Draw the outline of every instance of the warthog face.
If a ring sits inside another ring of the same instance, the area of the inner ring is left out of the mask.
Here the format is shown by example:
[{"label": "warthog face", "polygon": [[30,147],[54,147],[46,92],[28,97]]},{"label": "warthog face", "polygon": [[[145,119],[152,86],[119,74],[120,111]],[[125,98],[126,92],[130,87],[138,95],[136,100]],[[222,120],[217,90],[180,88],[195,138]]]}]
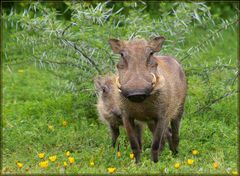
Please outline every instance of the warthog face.
[{"label": "warthog face", "polygon": [[119,88],[123,96],[134,102],[142,102],[145,98],[149,96],[153,89],[155,85],[156,81],[156,74],[158,63],[157,65],[156,59],[153,54],[156,52],[159,52],[165,39],[164,37],[156,37],[150,41],[142,40],[123,41],[115,39],[110,39],[109,42],[114,53],[120,54],[121,58],[117,65],[118,72],[119,76],[117,82]]},{"label": "warthog face", "polygon": [[108,112],[114,115],[119,118],[120,118],[121,114],[121,111],[119,105],[118,107],[118,102],[116,102],[116,97],[118,93],[117,87],[115,81],[116,80],[112,78],[114,77],[106,76],[104,77],[97,77],[95,80],[95,85],[97,89],[98,94],[99,94],[102,101],[104,105],[104,106]]}]

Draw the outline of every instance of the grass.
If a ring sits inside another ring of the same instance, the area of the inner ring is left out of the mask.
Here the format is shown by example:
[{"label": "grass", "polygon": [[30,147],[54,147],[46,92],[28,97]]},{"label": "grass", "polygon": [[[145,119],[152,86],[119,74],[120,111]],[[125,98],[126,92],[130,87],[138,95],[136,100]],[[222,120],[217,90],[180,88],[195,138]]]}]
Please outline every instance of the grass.
[{"label": "grass", "polygon": [[[219,97],[226,90],[219,89],[220,85],[224,84],[225,78],[233,76],[233,72],[229,70],[217,70],[211,74],[208,83],[212,85],[212,90],[205,86],[206,78],[198,75],[192,75],[188,77],[189,91],[185,110],[185,114],[181,125],[180,144],[179,148],[180,152],[177,156],[173,156],[166,145],[158,163],[154,164],[150,159],[150,150],[152,137],[148,129],[144,130],[143,145],[143,151],[141,157],[141,163],[137,165],[134,162],[129,156],[131,152],[128,140],[122,128],[120,139],[119,137],[121,157],[117,157],[117,150],[110,147],[111,141],[107,127],[96,120],[95,109],[92,109],[92,115],[86,114],[81,110],[87,107],[74,108],[74,103],[76,100],[70,93],[59,93],[57,90],[61,89],[62,81],[56,78],[47,71],[37,69],[32,65],[17,65],[3,68],[3,157],[2,164],[4,173],[107,173],[107,168],[112,167],[116,167],[116,173],[215,173],[230,173],[237,170],[237,117],[236,113],[237,107],[237,96],[233,95],[211,106],[208,110],[203,113],[191,114],[200,107],[202,101],[207,103],[209,96]],[[186,61],[197,67],[203,63],[215,64],[218,57],[223,58],[221,62],[228,63],[231,58],[231,65],[236,65],[237,49],[236,33],[231,30],[226,30],[223,34],[224,41],[218,38],[213,48],[209,48],[208,52],[202,53],[193,57]],[[192,45],[190,41],[197,41],[198,35],[193,34],[189,36],[186,48]],[[76,159],[74,163],[70,165],[65,152],[70,151],[70,155]],[[47,168],[40,168],[39,163],[48,159],[49,164]],[[57,158],[56,162],[50,162],[48,157],[56,154]],[[45,153],[44,159],[40,159],[37,154],[43,152]],[[17,168],[16,161],[23,163],[23,168]],[[188,159],[193,159],[194,163],[191,166],[186,163]],[[212,165],[215,161],[220,165],[216,170]],[[199,151],[199,155],[191,155],[194,149]],[[180,162],[180,168],[176,169],[173,164]],[[94,161],[94,166],[90,166],[90,161]],[[64,167],[63,162],[67,162],[68,166]],[[62,124],[66,121],[67,125]]]}]

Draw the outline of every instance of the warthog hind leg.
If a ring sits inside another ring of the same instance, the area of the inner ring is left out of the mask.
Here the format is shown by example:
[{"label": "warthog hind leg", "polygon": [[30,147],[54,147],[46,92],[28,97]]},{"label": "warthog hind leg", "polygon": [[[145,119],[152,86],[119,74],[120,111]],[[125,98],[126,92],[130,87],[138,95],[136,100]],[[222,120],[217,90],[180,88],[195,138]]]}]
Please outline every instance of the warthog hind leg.
[{"label": "warthog hind leg", "polygon": [[180,107],[179,112],[176,118],[174,118],[171,122],[172,139],[172,146],[171,144],[170,148],[172,151],[174,155],[178,153],[179,137],[179,131],[181,119],[183,112],[183,106],[181,106],[181,109]]}]

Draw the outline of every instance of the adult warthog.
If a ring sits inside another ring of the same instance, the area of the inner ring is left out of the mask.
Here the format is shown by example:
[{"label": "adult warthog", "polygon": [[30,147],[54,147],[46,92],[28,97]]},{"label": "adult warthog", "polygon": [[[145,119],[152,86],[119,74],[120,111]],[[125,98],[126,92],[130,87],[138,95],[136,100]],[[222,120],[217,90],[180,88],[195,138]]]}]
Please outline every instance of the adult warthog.
[{"label": "adult warthog", "polygon": [[[186,97],[187,86],[184,72],[181,66],[174,58],[167,56],[155,56],[154,53],[159,52],[165,39],[164,37],[156,37],[148,41],[141,39],[126,41],[115,39],[110,39],[109,42],[114,53],[120,54],[121,58],[117,65],[118,72],[118,76],[116,80],[119,90],[121,91],[120,98],[121,105],[124,111],[123,122],[130,142],[131,148],[138,163],[140,159],[140,147],[137,139],[137,135],[134,130],[134,120],[145,121],[153,133],[153,137],[151,153],[152,159],[154,162],[158,162],[159,149],[161,149],[164,142],[165,135],[169,137],[169,142],[170,148],[174,153],[178,153],[179,135],[179,127],[184,108],[185,97]],[[169,125],[170,126],[171,136],[167,135]]]}]

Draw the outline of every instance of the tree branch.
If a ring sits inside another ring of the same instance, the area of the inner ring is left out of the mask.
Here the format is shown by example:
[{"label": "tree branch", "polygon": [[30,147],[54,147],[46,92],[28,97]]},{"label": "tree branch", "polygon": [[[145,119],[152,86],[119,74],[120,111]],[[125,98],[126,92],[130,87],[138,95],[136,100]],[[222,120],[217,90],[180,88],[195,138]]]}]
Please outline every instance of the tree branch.
[{"label": "tree branch", "polygon": [[235,94],[239,92],[239,91],[234,90],[229,92],[228,92],[221,96],[217,98],[212,100],[206,105],[199,108],[199,109],[192,113],[190,114],[195,114],[203,111],[207,109],[214,104],[220,101],[225,98]]},{"label": "tree branch", "polygon": [[96,69],[99,74],[101,74],[101,71],[98,67],[96,63],[95,63],[93,59],[92,59],[84,52],[82,48],[78,48],[80,47],[75,44],[75,43],[68,40],[64,38],[58,38],[68,44],[70,46],[74,49],[75,49],[75,51],[83,56],[92,66]]}]

